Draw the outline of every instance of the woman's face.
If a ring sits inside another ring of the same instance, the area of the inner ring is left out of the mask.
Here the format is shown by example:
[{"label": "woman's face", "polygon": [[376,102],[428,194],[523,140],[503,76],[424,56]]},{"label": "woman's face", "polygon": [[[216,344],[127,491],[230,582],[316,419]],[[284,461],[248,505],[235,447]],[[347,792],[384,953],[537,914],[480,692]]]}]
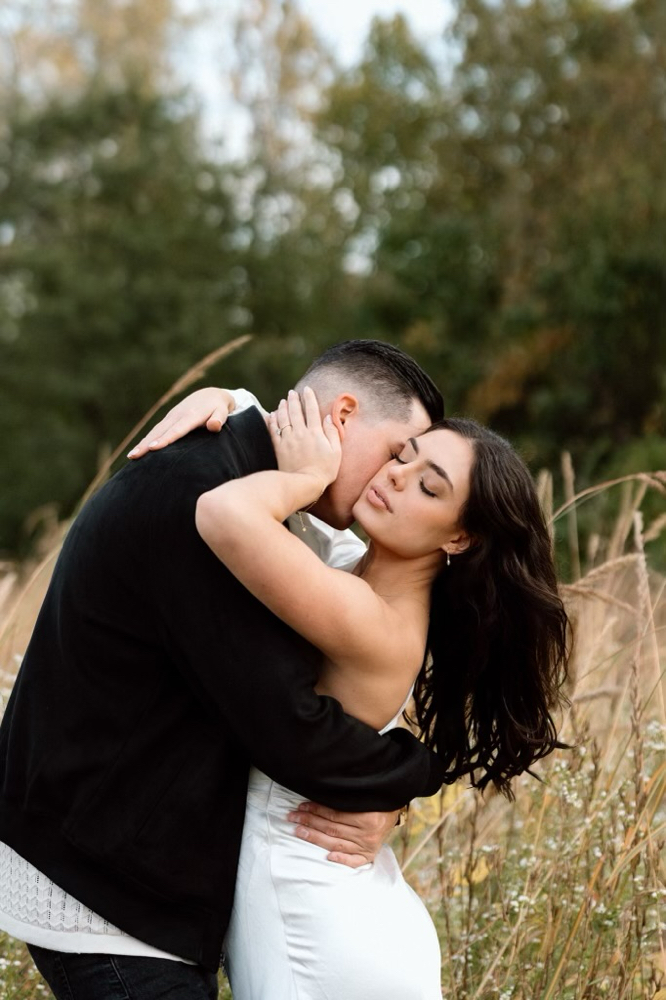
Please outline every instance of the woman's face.
[{"label": "woman's face", "polygon": [[363,491],[353,510],[355,518],[373,541],[406,558],[416,558],[444,548],[454,555],[468,547],[469,539],[459,525],[460,512],[469,495],[471,470],[474,462],[474,453],[472,443],[451,430],[441,429],[410,439],[400,453],[379,470]]}]

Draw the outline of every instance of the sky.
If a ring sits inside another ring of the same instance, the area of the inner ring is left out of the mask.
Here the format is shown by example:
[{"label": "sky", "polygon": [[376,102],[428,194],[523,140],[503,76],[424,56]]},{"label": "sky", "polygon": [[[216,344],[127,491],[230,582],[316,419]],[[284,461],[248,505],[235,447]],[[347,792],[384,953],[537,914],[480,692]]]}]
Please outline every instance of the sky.
[{"label": "sky", "polygon": [[417,37],[426,41],[440,37],[451,13],[451,0],[413,0],[409,3],[398,0],[300,0],[300,5],[320,31],[324,38],[332,44],[334,52],[343,63],[352,62],[359,54],[371,20],[375,15],[385,18],[401,13],[406,17]]},{"label": "sky", "polygon": [[[388,18],[400,12],[404,15],[417,39],[435,46],[441,39],[452,12],[452,0],[359,0],[298,0],[299,4],[340,63],[348,66],[359,57],[373,16]],[[203,115],[205,134],[212,140],[224,136],[225,155],[242,155],[247,124],[242,114],[221,91],[220,64],[229,58],[229,26],[235,5],[243,0],[225,0],[224,4],[216,9],[218,30],[211,31],[210,21],[200,33],[195,33],[181,60],[185,78],[191,82],[203,99]],[[196,0],[185,1],[183,7],[196,6]]]}]

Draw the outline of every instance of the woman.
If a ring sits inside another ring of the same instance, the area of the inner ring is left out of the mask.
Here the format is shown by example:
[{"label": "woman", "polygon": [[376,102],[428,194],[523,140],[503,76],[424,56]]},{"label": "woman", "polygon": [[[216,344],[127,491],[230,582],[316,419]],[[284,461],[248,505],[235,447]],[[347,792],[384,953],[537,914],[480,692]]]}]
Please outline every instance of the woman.
[{"label": "woman", "polygon": [[[336,697],[348,711],[379,730],[394,725],[413,689],[416,721],[427,742],[446,760],[449,781],[468,774],[479,789],[489,784],[510,795],[510,780],[558,745],[549,709],[556,703],[566,664],[566,616],[557,594],[550,542],[530,475],[508,443],[470,420],[444,420],[410,442],[369,483],[353,509],[355,518],[369,537],[369,549],[351,574],[328,568],[282,524],[289,515],[313,504],[336,475],[340,460],[339,434],[330,420],[322,424],[314,393],[305,389],[302,402],[293,391],[268,420],[279,468],[225,484],[199,498],[196,527],[212,550],[256,597],[323,652],[318,692]],[[425,910],[401,877],[392,853],[385,847],[374,864],[355,870],[327,863],[323,850],[294,838],[286,816],[300,798],[255,770],[251,778],[236,896],[227,944],[234,1000],[290,1000],[294,998],[435,1000],[441,996],[439,954],[434,929]],[[269,549],[273,555],[269,564],[256,556]]]}]

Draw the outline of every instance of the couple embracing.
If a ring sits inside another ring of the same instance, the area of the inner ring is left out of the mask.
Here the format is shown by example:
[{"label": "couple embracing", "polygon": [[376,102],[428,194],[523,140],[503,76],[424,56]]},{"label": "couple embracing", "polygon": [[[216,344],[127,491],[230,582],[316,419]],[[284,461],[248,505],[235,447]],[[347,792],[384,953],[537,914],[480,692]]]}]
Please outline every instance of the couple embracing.
[{"label": "couple embracing", "polygon": [[[566,617],[557,593],[550,542],[531,477],[510,444],[470,420],[444,419],[441,396],[428,376],[403,351],[376,341],[349,341],[325,351],[273,414],[264,414],[247,395],[205,390],[176,407],[163,442],[208,419],[216,405],[235,410],[218,435],[201,428],[123,468],[86,504],[69,531],[6,711],[0,736],[0,928],[24,941],[58,1000],[191,1000],[217,997],[217,970],[224,952],[235,1000],[440,1000],[440,958],[434,926],[382,841],[405,804],[461,777],[510,793],[510,780],[558,745],[551,714],[566,672]],[[410,700],[421,740],[396,724]],[[347,529],[355,519],[369,539],[367,548]]]}]

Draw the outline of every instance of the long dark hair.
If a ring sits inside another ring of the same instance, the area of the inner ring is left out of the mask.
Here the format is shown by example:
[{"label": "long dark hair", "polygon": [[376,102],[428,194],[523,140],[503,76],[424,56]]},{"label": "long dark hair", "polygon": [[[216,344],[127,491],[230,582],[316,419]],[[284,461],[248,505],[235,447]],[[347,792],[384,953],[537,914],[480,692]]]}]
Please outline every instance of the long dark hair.
[{"label": "long dark hair", "polygon": [[427,657],[415,687],[415,718],[427,745],[436,750],[448,766],[447,781],[471,774],[472,785],[483,788],[489,783],[511,798],[510,780],[561,744],[550,711],[562,700],[561,689],[567,675],[568,645],[568,619],[558,592],[550,537],[530,473],[511,445],[498,435],[471,420],[451,418],[434,423],[429,430],[448,429],[471,441],[474,452],[469,497],[461,513],[460,524],[472,538],[471,547],[442,568],[432,588]]}]

